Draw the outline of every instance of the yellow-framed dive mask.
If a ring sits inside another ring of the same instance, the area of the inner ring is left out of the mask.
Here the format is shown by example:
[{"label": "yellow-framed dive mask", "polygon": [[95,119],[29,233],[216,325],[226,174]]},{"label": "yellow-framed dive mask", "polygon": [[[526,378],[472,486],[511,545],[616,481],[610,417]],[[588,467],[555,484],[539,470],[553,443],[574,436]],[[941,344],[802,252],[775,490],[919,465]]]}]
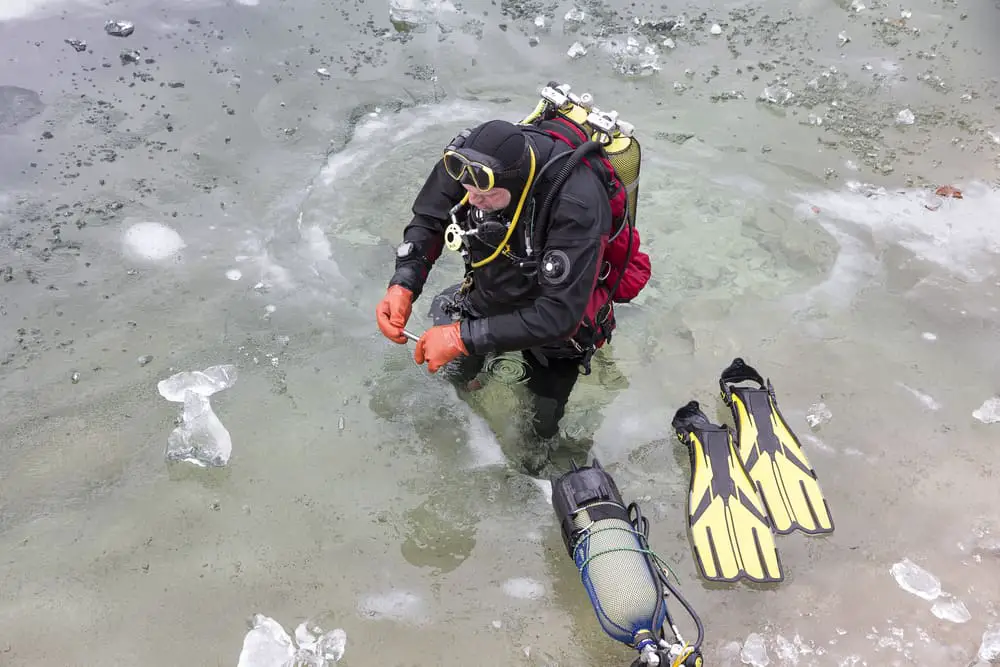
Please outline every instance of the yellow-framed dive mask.
[{"label": "yellow-framed dive mask", "polygon": [[456,149],[450,147],[444,151],[442,159],[446,171],[450,177],[464,185],[470,185],[478,191],[483,193],[488,192],[494,188],[499,180],[518,175],[520,167],[516,166],[510,169],[504,170],[498,160],[490,156],[471,149],[460,148]]}]

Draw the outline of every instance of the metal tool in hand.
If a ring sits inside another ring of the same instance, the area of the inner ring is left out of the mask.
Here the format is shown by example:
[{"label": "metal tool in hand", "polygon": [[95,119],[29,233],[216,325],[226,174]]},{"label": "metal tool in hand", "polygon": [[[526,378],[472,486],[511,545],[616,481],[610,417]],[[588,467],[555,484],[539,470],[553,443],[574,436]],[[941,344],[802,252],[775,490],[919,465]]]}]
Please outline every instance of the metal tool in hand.
[{"label": "metal tool in hand", "polygon": [[403,335],[408,339],[415,342],[419,341],[420,336],[415,334],[408,330],[404,328],[403,331]]}]

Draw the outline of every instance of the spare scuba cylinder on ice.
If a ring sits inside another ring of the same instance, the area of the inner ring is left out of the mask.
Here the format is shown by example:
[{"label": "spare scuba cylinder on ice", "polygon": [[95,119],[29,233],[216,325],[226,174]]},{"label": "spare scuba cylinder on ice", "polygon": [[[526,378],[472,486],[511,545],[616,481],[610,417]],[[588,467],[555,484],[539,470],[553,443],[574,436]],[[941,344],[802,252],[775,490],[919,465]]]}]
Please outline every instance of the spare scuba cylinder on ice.
[{"label": "spare scuba cylinder on ice", "polygon": [[[580,573],[582,581],[601,626],[608,635],[640,652],[631,666],[703,667],[703,659],[700,649],[704,634],[701,619],[669,579],[667,565],[649,549],[648,524],[635,502],[626,507],[614,481],[595,458],[592,466],[577,467],[552,482],[553,492],[552,503],[561,526],[564,542]],[[670,595],[686,609],[697,629],[697,638],[691,643],[684,641],[668,609],[668,599]]]}]

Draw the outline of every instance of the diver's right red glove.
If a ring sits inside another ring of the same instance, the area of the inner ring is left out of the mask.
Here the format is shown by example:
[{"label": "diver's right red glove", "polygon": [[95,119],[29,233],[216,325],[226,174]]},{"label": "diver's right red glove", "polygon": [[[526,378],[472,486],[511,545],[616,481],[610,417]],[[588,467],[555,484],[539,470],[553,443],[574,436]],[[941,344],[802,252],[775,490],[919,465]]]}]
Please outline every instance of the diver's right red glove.
[{"label": "diver's right red glove", "polygon": [[376,317],[378,325],[383,335],[390,340],[398,344],[405,344],[407,340],[403,333],[403,329],[406,325],[412,312],[413,292],[400,285],[392,285],[388,289],[384,297],[376,307]]}]

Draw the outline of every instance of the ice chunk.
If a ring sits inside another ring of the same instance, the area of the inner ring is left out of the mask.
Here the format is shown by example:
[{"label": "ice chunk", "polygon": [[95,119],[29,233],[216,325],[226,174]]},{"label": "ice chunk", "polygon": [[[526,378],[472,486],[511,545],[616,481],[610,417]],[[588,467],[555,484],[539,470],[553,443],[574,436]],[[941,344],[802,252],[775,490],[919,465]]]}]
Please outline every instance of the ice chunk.
[{"label": "ice chunk", "polygon": [[811,406],[807,412],[806,416],[806,420],[810,427],[814,429],[832,419],[832,413],[822,401]]},{"label": "ice chunk", "polygon": [[652,74],[660,70],[658,62],[659,54],[657,48],[646,37],[631,35],[618,35],[601,40],[600,44],[602,48],[610,57],[615,70],[619,73],[626,76],[643,76]]},{"label": "ice chunk", "polygon": [[232,441],[228,431],[212,410],[208,397],[194,391],[186,391],[182,416],[183,423],[172,431],[168,438],[166,460],[181,461],[203,466],[223,466],[228,463],[232,450]]},{"label": "ice chunk", "polygon": [[932,601],[939,597],[942,593],[940,580],[932,574],[906,558],[895,564],[889,569],[898,585],[905,590],[926,600]]},{"label": "ice chunk", "polygon": [[717,24],[713,24],[710,29],[710,33],[713,35],[721,35],[722,33],[722,27]]},{"label": "ice chunk", "polygon": [[291,639],[279,623],[273,619],[261,614],[255,614],[253,618],[253,627],[245,636],[237,667],[293,667],[295,659],[295,651]]},{"label": "ice chunk", "polygon": [[106,33],[112,36],[121,37],[129,37],[134,31],[134,25],[131,21],[115,20],[108,20],[105,24],[104,28]]},{"label": "ice chunk", "polygon": [[978,409],[972,412],[972,416],[976,419],[984,423],[993,423],[1000,422],[1000,397],[991,397],[984,402]]},{"label": "ice chunk", "polygon": [[435,22],[442,12],[457,12],[453,4],[447,0],[390,0],[389,7],[389,15],[390,21],[398,32],[424,29],[427,25]]},{"label": "ice chunk", "polygon": [[978,658],[984,662],[993,663],[1000,660],[1000,625],[990,625],[982,636],[982,641],[978,653]]},{"label": "ice chunk", "polygon": [[311,667],[327,667],[328,664],[337,662],[345,655],[347,636],[343,629],[339,628],[326,632],[319,626],[308,621],[299,624],[295,631],[295,640],[299,648],[296,658],[300,665]]},{"label": "ice chunk", "polygon": [[756,633],[751,633],[744,642],[740,655],[741,661],[745,664],[755,667],[765,667],[770,664],[770,660],[768,656],[764,638],[760,635]]},{"label": "ice chunk", "polygon": [[779,85],[774,85],[765,88],[758,97],[758,100],[779,105],[783,105],[789,102],[795,95],[786,87]]},{"label": "ice chunk", "polygon": [[896,124],[907,125],[912,125],[915,121],[915,116],[913,112],[909,109],[904,109],[898,113],[896,120]]},{"label": "ice chunk", "polygon": [[944,592],[941,597],[936,600],[933,605],[931,611],[937,618],[955,623],[965,623],[971,619],[971,615],[966,606],[962,601]]},{"label": "ice chunk", "polygon": [[776,645],[776,651],[779,664],[786,665],[797,665],[799,661],[799,651],[795,644],[794,644],[783,636],[779,634],[775,637]]},{"label": "ice chunk", "polygon": [[568,57],[575,59],[584,55],[588,52],[581,42],[577,41],[570,46],[567,52]]},{"label": "ice chunk", "polygon": [[207,397],[233,386],[237,378],[237,368],[231,364],[210,366],[203,371],[184,371],[175,374],[157,384],[158,391],[166,400],[174,402],[184,402],[188,391]]},{"label": "ice chunk", "polygon": [[232,281],[239,281],[242,277],[242,272],[238,269],[230,269],[225,272],[226,278]]}]

